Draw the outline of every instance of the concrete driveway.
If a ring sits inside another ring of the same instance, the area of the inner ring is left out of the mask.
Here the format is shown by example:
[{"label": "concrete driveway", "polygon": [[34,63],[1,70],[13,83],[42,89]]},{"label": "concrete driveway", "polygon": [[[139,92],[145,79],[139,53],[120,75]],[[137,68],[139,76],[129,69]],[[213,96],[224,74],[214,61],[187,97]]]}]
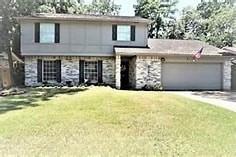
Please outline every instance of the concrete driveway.
[{"label": "concrete driveway", "polygon": [[236,92],[231,92],[213,91],[208,91],[196,92],[182,91],[179,91],[175,92],[171,92],[177,95],[183,96],[191,99],[196,100],[207,103],[220,107],[224,108],[231,111],[236,112]]}]

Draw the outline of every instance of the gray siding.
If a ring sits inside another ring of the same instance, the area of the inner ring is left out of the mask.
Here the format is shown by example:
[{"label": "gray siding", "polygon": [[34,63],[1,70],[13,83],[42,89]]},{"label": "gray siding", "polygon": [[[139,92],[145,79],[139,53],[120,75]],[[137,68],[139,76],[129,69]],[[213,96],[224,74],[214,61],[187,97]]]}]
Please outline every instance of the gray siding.
[{"label": "gray siding", "polygon": [[[112,41],[112,24],[118,24],[120,23],[100,22],[87,22],[79,21],[75,22],[71,21],[72,22],[66,21],[55,21],[52,23],[60,23],[60,32],[61,30],[60,39],[60,43],[54,44],[42,44],[34,42],[34,22],[46,22],[44,21],[22,21],[21,24],[21,49],[22,55],[43,55],[48,56],[46,55],[71,56],[113,56],[113,45],[128,46],[147,46],[147,25],[139,23],[128,23],[131,25],[136,25],[136,41],[124,42]],[[45,21],[47,22],[51,22],[53,21]],[[124,22],[119,24],[125,24]]]}]

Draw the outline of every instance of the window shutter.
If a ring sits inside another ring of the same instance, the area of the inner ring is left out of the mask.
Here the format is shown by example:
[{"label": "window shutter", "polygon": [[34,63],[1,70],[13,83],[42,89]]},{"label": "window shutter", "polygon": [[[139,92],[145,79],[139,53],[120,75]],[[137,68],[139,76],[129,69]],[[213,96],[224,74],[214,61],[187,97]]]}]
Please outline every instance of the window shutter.
[{"label": "window shutter", "polygon": [[35,43],[39,43],[40,41],[40,23],[35,23]]},{"label": "window shutter", "polygon": [[79,81],[80,83],[84,83],[84,60],[80,60],[79,65]]},{"label": "window shutter", "polygon": [[117,25],[112,25],[112,40],[115,41],[117,40]]},{"label": "window shutter", "polygon": [[60,43],[60,25],[61,24],[57,23],[55,25],[55,43]]},{"label": "window shutter", "polygon": [[131,41],[135,41],[135,35],[136,29],[135,31],[136,28],[133,24],[131,27]]},{"label": "window shutter", "polygon": [[57,73],[56,74],[57,82],[60,83],[61,83],[61,60],[56,60],[56,67]]},{"label": "window shutter", "polygon": [[39,59],[37,61],[37,78],[38,82],[42,82],[42,61],[43,60]]},{"label": "window shutter", "polygon": [[103,62],[104,61],[100,60],[98,62],[98,83],[103,83],[103,77],[102,79],[103,75],[102,76],[103,73],[103,69],[102,71],[103,67]]}]

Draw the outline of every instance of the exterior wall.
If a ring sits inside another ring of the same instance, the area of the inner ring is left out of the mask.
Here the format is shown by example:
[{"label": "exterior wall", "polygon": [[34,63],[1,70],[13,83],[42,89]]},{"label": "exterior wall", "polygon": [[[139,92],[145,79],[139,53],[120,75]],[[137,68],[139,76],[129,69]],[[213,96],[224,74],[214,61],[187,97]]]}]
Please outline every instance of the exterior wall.
[{"label": "exterior wall", "polygon": [[8,64],[8,60],[2,57],[0,57],[0,68],[9,68]]},{"label": "exterior wall", "polygon": [[231,66],[231,88],[232,90],[236,90],[236,64],[235,64]]},{"label": "exterior wall", "polygon": [[25,62],[25,85],[28,86],[35,86],[39,85],[38,81],[37,80],[37,57],[25,57],[24,64]]},{"label": "exterior wall", "polygon": [[79,58],[77,57],[63,57],[61,60],[61,77],[62,83],[66,83],[66,81],[72,81],[74,85],[80,84],[79,83]]},{"label": "exterior wall", "polygon": [[116,56],[115,63],[115,87],[118,89],[122,88],[121,87],[121,56]]},{"label": "exterior wall", "polygon": [[114,86],[115,82],[115,64],[114,57],[25,57],[25,85],[28,86],[38,86],[42,84],[37,82],[37,59],[60,59],[61,61],[61,78],[62,82],[60,83],[65,84],[67,80],[68,81],[72,81],[73,85],[78,85],[79,83],[79,60],[95,60],[93,61],[99,60],[103,60],[103,82],[110,85]]},{"label": "exterior wall", "polygon": [[10,74],[8,60],[6,58],[2,57],[0,57],[0,89],[2,88],[6,88],[10,86],[11,84]]},{"label": "exterior wall", "polygon": [[136,88],[136,57],[134,57],[130,59],[129,64],[129,83],[132,88]]},{"label": "exterior wall", "polygon": [[[147,46],[147,25],[142,23],[121,23],[101,22],[69,21],[31,21],[21,21],[21,51],[23,56],[29,55],[34,56],[42,56],[42,55],[46,56],[50,55],[57,56],[114,56],[113,51],[113,45],[126,46]],[[34,43],[34,22],[43,22],[60,23],[60,43],[44,44],[46,43]],[[136,25],[136,41],[112,41],[112,24],[123,24]]]},{"label": "exterior wall", "polygon": [[231,61],[227,60],[229,61],[225,61],[223,65],[223,89],[226,90],[231,90],[231,75],[232,77],[231,72]]},{"label": "exterior wall", "polygon": [[135,77],[136,83],[136,89],[142,89],[145,85],[154,87],[155,86],[160,84],[161,82],[161,63],[160,59],[156,56],[147,56],[149,57],[143,56],[137,56],[136,61],[136,79]]}]

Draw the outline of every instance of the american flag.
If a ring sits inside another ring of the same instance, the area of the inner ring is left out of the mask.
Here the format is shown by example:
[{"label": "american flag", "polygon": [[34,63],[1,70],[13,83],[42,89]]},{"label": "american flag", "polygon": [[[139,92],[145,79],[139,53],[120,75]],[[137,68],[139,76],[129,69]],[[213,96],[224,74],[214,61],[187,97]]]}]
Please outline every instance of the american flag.
[{"label": "american flag", "polygon": [[193,55],[193,60],[195,60],[200,59],[204,48],[202,47],[198,52]]}]

